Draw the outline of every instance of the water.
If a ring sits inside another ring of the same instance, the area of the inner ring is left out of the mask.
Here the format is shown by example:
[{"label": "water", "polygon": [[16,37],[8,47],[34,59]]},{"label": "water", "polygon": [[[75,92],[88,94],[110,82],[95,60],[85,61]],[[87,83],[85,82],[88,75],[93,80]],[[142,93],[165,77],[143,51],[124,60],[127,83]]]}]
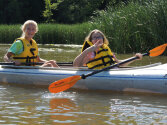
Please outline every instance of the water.
[{"label": "water", "polygon": [[[17,125],[28,124],[36,125],[40,124],[45,125],[106,125],[130,125],[163,124],[167,124],[167,106],[166,95],[159,95],[136,93],[126,93],[104,92],[92,91],[70,90],[55,94],[50,94],[46,88],[22,87],[0,84],[0,125]],[[80,52],[80,46],[74,46],[49,45],[45,46],[40,46],[40,57],[47,59],[55,59],[59,62],[71,62]],[[131,64],[134,65],[139,65],[150,64],[154,63],[159,62],[165,63],[167,60],[165,56],[162,56],[154,58],[144,57],[144,60]],[[10,45],[1,45],[0,53],[1,55],[0,61],[4,61],[2,57],[5,53],[9,46]],[[118,55],[118,58],[124,58],[132,56],[134,54],[130,54],[126,55]]]}]

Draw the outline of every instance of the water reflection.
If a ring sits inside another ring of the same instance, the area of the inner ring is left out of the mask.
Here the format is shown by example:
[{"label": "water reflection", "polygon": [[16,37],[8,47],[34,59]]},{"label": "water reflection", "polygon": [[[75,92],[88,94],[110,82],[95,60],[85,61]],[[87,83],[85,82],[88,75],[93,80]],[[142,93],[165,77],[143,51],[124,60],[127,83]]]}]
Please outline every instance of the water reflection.
[{"label": "water reflection", "polygon": [[56,123],[66,123],[66,125],[69,125],[74,122],[75,117],[76,116],[72,113],[75,112],[77,111],[76,107],[77,108],[76,104],[71,100],[67,98],[61,98],[57,99],[55,98],[50,100],[51,114],[52,112],[51,119]]},{"label": "water reflection", "polygon": [[[124,124],[144,124],[167,124],[167,105],[166,96],[144,95],[129,94],[119,93],[110,93],[90,91],[80,91],[82,90],[74,91],[66,91],[61,93],[55,94],[49,93],[47,89],[38,89],[30,87],[16,87],[8,85],[0,85],[0,124],[36,124],[57,125],[61,124],[78,125],[85,125],[89,124],[93,125]],[[40,49],[40,57],[47,59],[55,59],[59,62],[71,62],[80,52],[81,47],[72,45],[73,46],[54,45],[52,46],[48,45],[42,46],[41,44]],[[141,61],[137,61],[132,65],[142,65],[154,63],[158,62],[167,63],[167,56],[160,56],[153,58],[146,57]],[[1,46],[0,53],[0,61],[3,61],[3,56],[6,52],[9,46],[10,45]],[[122,55],[118,55],[118,58],[122,59],[127,58],[134,55],[132,54],[124,54]]]},{"label": "water reflection", "polygon": [[1,85],[0,98],[0,111],[1,109],[0,116],[0,124],[32,124],[35,122],[33,121],[39,122],[38,120],[39,115],[43,115],[42,114],[41,112],[38,116],[38,111],[36,107],[39,105],[41,101],[39,97],[43,93],[35,90],[26,89],[17,87],[7,86],[9,85],[3,85],[2,87]]},{"label": "water reflection", "polygon": [[53,123],[71,125],[71,123],[75,123],[76,121],[75,122],[75,117],[76,117],[74,113],[75,112],[79,109],[78,108],[75,102],[75,95],[77,94],[68,92],[67,93],[63,92],[55,94],[48,93],[50,94],[45,94],[44,98],[48,98],[49,99],[50,111],[50,118],[53,122]]},{"label": "water reflection", "polygon": [[[167,122],[167,118],[165,114],[167,114],[166,107],[166,102],[161,104],[156,104],[160,102],[160,100],[164,98],[163,96],[156,96],[148,95],[140,96],[124,94],[121,98],[119,97],[114,97],[110,99],[110,113],[105,114],[108,116],[109,116],[109,120],[106,122],[109,124],[113,124],[113,123],[117,124],[121,124],[123,122],[129,124],[139,124],[137,123],[144,124],[149,124],[147,123],[154,124],[160,123],[162,124],[166,124]],[[161,119],[158,118],[162,117],[161,118]],[[148,99],[149,97],[149,101]],[[162,113],[163,111],[163,115]]]},{"label": "water reflection", "polygon": [[167,105],[166,96],[153,95],[143,94],[144,95],[131,94],[103,92],[89,91],[68,91],[55,94],[51,94],[45,89],[40,89],[20,87],[15,87],[4,85],[0,87],[0,120],[0,124],[40,124],[55,125],[59,124],[68,125],[81,125],[92,124],[96,125],[119,124],[147,124],[153,123],[167,124]]}]

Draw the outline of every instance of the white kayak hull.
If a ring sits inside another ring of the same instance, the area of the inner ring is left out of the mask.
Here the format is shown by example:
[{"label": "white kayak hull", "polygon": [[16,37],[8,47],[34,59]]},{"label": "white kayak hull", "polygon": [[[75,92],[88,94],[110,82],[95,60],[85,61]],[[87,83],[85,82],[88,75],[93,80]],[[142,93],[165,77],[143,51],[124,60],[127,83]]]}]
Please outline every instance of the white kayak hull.
[{"label": "white kayak hull", "polygon": [[[88,77],[89,78],[79,80],[73,87],[73,88],[78,89],[99,90],[121,91],[136,92],[141,92],[158,93],[167,94],[167,64],[158,64],[156,65],[152,65],[143,67],[133,68],[113,69],[96,74]],[[74,67],[68,68],[47,68],[20,66],[0,66],[0,83],[11,84],[38,86],[46,86],[48,87],[52,82],[65,78],[76,75],[80,75],[89,73],[94,71],[82,68],[72,68]]]}]

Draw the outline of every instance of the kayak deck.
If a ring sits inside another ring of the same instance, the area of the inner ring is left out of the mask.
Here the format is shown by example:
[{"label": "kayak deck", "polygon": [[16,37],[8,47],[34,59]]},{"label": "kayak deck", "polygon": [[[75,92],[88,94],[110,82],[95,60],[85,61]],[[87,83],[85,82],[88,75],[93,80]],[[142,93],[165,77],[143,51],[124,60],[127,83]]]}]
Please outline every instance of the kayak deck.
[{"label": "kayak deck", "polygon": [[[132,67],[131,67],[111,69],[91,76],[86,79],[82,79],[77,82],[77,83],[72,87],[76,89],[97,90],[122,91],[137,92],[161,93],[167,93],[167,64],[155,63],[157,64],[146,65],[148,66]],[[59,66],[62,68],[43,67],[35,66],[23,66],[1,65],[0,68],[0,82],[2,83],[6,83],[14,85],[26,85],[33,86],[31,85],[38,86],[44,86],[48,87],[52,82],[65,78],[76,75],[80,75],[89,73],[94,71],[95,70],[88,69],[85,67],[81,67],[77,68],[70,66]]]}]

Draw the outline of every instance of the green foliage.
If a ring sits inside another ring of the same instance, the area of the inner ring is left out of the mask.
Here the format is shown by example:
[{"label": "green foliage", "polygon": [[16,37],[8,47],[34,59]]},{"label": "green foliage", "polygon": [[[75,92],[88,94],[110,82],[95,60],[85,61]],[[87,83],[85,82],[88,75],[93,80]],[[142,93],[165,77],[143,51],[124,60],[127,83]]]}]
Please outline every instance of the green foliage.
[{"label": "green foliage", "polygon": [[13,43],[15,39],[21,36],[21,32],[20,25],[0,25],[0,36],[1,40],[0,38],[0,43]]},{"label": "green foliage", "polygon": [[[47,22],[52,22],[54,21],[60,23],[64,23],[68,24],[75,23],[79,23],[84,22],[90,19],[90,16],[94,16],[94,11],[101,9],[105,9],[107,5],[111,3],[111,0],[45,0],[45,8],[44,15],[47,19]],[[49,13],[48,16],[46,16],[47,14],[45,13]],[[53,20],[48,20],[48,18],[52,19]]]},{"label": "green foliage", "polygon": [[84,24],[67,25],[63,24],[40,24],[39,27],[39,31],[35,37],[35,39],[39,42],[37,43],[48,44],[82,44],[84,40],[84,39],[87,34],[91,29],[88,27],[91,27],[91,25],[87,23],[82,23]]},{"label": "green foliage", "polygon": [[42,21],[43,17],[42,18],[42,13],[44,9],[44,5],[43,0],[0,0],[0,24],[13,24],[24,23],[26,20],[31,19],[32,19],[38,22],[38,21]]},{"label": "green foliage", "polygon": [[[63,24],[50,24],[52,23],[44,24],[39,24],[39,32],[35,35],[35,39],[38,43],[47,44],[79,44],[79,45],[83,44],[84,39],[91,30],[96,29],[103,31],[109,40],[111,49],[115,52],[121,53],[144,52],[153,48],[157,46],[167,42],[167,0],[157,0],[147,1],[141,0],[138,2],[129,2],[118,4],[114,2],[109,5],[107,10],[96,11],[96,17],[92,17],[92,20],[86,23],[75,24],[71,25]],[[20,25],[0,25],[0,43],[12,43],[16,37],[22,36],[21,35]]]},{"label": "green foliage", "polygon": [[52,10],[56,10],[58,5],[63,1],[61,0],[56,0],[55,2],[51,2],[54,0],[44,0],[45,2],[45,11],[43,13],[44,19],[45,17],[47,24],[49,22],[53,22],[56,20],[52,18],[53,15]]},{"label": "green foliage", "polygon": [[[82,24],[69,25],[61,24],[39,24],[39,32],[35,35],[34,39],[38,42],[36,43],[45,44],[82,44],[84,40],[85,37],[91,29],[90,30],[91,25],[88,23],[84,23]],[[0,43],[13,43],[13,42],[16,38],[20,37],[22,33],[20,27],[22,25],[0,25]]]},{"label": "green foliage", "polygon": [[98,16],[94,18],[93,19],[92,23],[95,29],[96,28],[97,28],[101,30],[106,34],[108,38],[111,43],[111,47],[114,51],[122,53],[136,52],[140,52],[148,50],[153,46],[167,42],[166,37],[167,39],[167,1],[165,0],[153,0],[155,1],[148,2],[144,1],[136,2],[123,3],[118,6],[114,8],[113,7],[109,7],[106,11],[99,11],[97,12]]},{"label": "green foliage", "polygon": [[31,19],[36,21],[39,23],[45,22],[48,23],[61,23],[70,24],[81,23],[85,22],[89,20],[91,16],[96,16],[94,12],[98,10],[104,10],[109,5],[116,6],[119,2],[124,1],[129,1],[127,0],[25,0],[0,0],[0,24],[16,24],[25,22],[27,20]]},{"label": "green foliage", "polygon": [[51,20],[51,16],[53,15],[51,11],[51,5],[50,0],[44,0],[45,2],[45,12],[44,10],[43,15],[46,19],[46,22],[50,22]]}]

